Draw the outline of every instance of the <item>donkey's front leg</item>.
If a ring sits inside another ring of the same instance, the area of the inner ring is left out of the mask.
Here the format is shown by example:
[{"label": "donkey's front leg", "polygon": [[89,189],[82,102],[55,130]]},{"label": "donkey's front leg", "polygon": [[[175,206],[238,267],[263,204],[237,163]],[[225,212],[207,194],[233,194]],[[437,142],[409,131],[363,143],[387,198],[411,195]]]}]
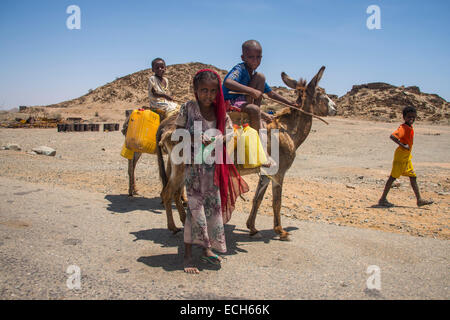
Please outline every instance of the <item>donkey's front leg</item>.
[{"label": "donkey's front leg", "polygon": [[280,235],[280,240],[285,241],[289,241],[289,233],[284,230],[281,225],[281,214],[282,192],[282,188],[284,176],[277,176],[276,183],[274,181],[272,184],[273,202],[274,224],[274,231]]},{"label": "donkey's front leg", "polygon": [[257,212],[259,208],[270,181],[268,177],[264,175],[261,175],[258,184],[254,197],[251,211],[246,224],[248,229],[250,230],[250,236],[252,236],[256,235],[259,231],[255,228],[255,224]]}]

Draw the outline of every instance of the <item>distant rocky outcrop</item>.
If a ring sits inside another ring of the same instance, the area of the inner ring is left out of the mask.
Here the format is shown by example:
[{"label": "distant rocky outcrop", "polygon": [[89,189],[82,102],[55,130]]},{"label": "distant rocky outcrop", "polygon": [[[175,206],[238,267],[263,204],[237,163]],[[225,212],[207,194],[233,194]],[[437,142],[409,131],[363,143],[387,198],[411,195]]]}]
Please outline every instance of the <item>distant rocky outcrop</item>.
[{"label": "distant rocky outcrop", "polygon": [[418,112],[418,120],[436,122],[449,123],[450,117],[449,103],[438,95],[432,94],[422,93],[417,86],[404,87],[404,86],[397,87],[386,83],[378,82],[359,85],[354,85],[348,93],[334,101],[338,104],[338,115],[346,117],[357,118],[380,121],[397,121],[402,119],[402,109],[406,106],[410,105],[416,108]]}]

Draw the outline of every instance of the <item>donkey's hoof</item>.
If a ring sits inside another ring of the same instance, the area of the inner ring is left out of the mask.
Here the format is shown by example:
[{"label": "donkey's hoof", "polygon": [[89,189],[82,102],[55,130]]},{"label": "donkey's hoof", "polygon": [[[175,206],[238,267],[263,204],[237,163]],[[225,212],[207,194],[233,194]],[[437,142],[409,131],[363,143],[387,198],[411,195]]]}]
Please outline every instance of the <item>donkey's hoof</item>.
[{"label": "donkey's hoof", "polygon": [[170,229],[170,231],[171,231],[173,235],[175,235],[179,232],[183,230],[180,228],[173,228],[175,229]]},{"label": "donkey's hoof", "polygon": [[259,231],[255,231],[257,232],[251,233],[249,235],[251,239],[261,239],[263,238],[260,232]]},{"label": "donkey's hoof", "polygon": [[139,195],[137,190],[135,189],[133,190],[129,190],[128,194],[130,198],[131,197],[132,197],[136,195]]},{"label": "donkey's hoof", "polygon": [[284,234],[286,235],[280,235],[279,238],[280,241],[291,241],[290,237],[289,239],[289,234]]}]

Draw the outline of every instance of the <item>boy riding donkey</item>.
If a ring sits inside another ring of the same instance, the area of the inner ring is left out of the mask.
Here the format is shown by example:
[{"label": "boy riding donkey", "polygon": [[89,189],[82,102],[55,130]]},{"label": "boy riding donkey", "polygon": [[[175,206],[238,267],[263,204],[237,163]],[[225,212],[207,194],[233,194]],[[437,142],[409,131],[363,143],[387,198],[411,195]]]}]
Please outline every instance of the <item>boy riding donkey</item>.
[{"label": "boy riding donkey", "polygon": [[[161,58],[155,58],[151,64],[154,75],[149,78],[148,90],[149,102],[149,107],[145,106],[141,107],[144,109],[149,109],[159,114],[160,116],[160,121],[165,119],[178,112],[180,106],[176,103],[175,103],[173,98],[170,94],[169,87],[169,81],[164,75],[166,71],[166,62]],[[135,186],[135,181],[134,172],[137,163],[142,154],[138,152],[134,152],[132,158],[128,160],[129,188],[129,196],[137,195],[137,190]],[[130,115],[126,119],[123,125],[122,133],[126,136]]]},{"label": "boy riding donkey", "polygon": [[[241,58],[243,62],[236,65],[225,77],[223,85],[224,99],[229,106],[240,109],[243,112],[247,113],[249,117],[250,126],[257,131],[265,127],[264,121],[270,122],[274,117],[261,110],[261,104],[264,92],[271,98],[282,103],[290,105],[294,107],[300,107],[296,103],[290,101],[273,91],[267,83],[264,74],[255,71],[260,65],[262,58],[262,48],[259,42],[255,40],[248,40],[242,44],[242,53]],[[262,165],[268,167],[274,165],[274,160],[268,155],[268,162]],[[241,94],[233,94],[229,92],[237,92]],[[267,137],[263,137],[263,139],[267,141]]]}]

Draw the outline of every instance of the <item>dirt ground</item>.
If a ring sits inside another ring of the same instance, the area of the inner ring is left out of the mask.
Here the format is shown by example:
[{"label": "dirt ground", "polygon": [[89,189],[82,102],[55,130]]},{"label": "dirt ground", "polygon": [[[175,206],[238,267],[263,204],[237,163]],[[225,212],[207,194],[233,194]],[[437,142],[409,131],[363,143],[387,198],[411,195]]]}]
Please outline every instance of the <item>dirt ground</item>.
[{"label": "dirt ground", "polygon": [[[419,187],[424,198],[433,199],[435,204],[418,209],[414,195],[407,178],[402,177],[387,198],[397,206],[387,209],[374,208],[383,190],[384,184],[390,172],[395,145],[388,137],[397,127],[398,123],[385,123],[345,119],[336,117],[328,119],[330,126],[315,120],[311,134],[298,150],[296,159],[285,180],[283,192],[282,215],[301,220],[374,229],[423,237],[450,239],[449,221],[450,205],[450,127],[416,123],[413,162],[418,178]],[[127,161],[119,155],[125,137],[119,132],[81,132],[57,133],[56,129],[0,129],[0,147],[9,143],[18,143],[23,151],[0,150],[0,171],[2,176],[35,183],[63,186],[69,189],[87,190],[106,194],[126,194],[128,189]],[[137,185],[141,197],[154,199],[159,197],[161,186],[158,177],[155,155],[143,155],[136,169]],[[251,187],[251,191],[245,195],[246,201],[239,200],[236,210],[249,213],[258,176],[254,175],[244,177]],[[57,150],[55,158],[28,154],[31,149],[44,144]],[[258,214],[272,215],[270,187]]]}]

